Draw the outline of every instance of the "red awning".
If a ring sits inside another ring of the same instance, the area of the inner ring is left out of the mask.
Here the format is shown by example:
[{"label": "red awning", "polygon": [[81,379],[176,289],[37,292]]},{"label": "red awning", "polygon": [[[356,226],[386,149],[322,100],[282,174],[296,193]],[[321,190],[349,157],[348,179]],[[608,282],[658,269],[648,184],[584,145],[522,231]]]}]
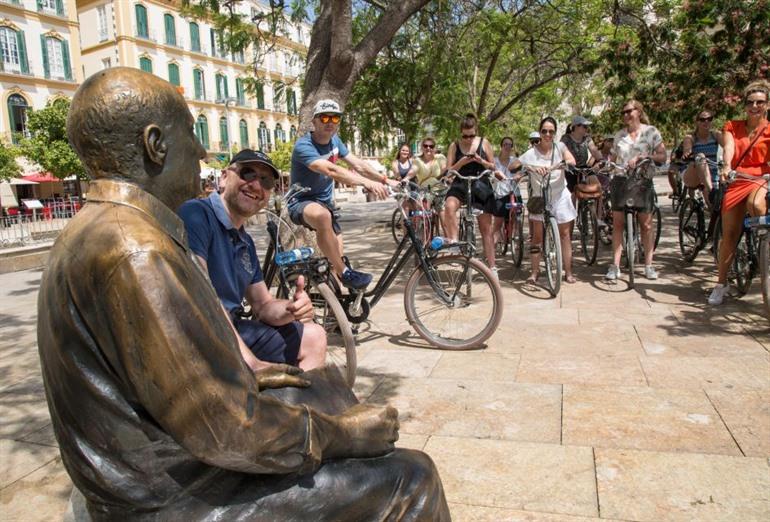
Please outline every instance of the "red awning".
[{"label": "red awning", "polygon": [[39,172],[37,173],[25,176],[22,176],[22,179],[36,182],[40,183],[49,182],[58,182],[62,180],[58,179],[49,172]]}]

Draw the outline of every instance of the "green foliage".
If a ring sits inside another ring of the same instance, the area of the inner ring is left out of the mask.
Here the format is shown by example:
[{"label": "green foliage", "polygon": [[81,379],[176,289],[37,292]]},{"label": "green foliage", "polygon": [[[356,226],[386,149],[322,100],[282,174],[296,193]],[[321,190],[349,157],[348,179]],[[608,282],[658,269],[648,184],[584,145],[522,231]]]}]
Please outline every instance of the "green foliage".
[{"label": "green foliage", "polygon": [[0,142],[0,180],[4,180],[19,176],[21,173],[21,169],[16,160],[19,155],[19,149],[13,146],[9,146],[4,143]]},{"label": "green foliage", "polygon": [[85,171],[82,164],[74,151],[70,146],[66,135],[66,119],[70,104],[69,99],[57,99],[48,103],[44,109],[29,111],[27,127],[32,137],[21,140],[20,148],[24,156],[41,166],[45,171],[49,171],[56,177],[62,179],[71,175],[75,175],[85,180]]},{"label": "green foliage", "polygon": [[291,168],[291,157],[295,141],[286,141],[288,142],[278,143],[272,152],[271,151],[268,155],[277,169],[282,172],[288,172]]}]

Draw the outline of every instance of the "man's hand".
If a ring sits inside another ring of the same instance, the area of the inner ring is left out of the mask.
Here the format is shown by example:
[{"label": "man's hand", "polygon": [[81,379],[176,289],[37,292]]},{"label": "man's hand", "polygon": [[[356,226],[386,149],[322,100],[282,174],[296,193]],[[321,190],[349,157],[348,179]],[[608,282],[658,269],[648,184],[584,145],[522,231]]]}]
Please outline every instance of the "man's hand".
[{"label": "man's hand", "polygon": [[296,281],[296,289],[292,301],[286,306],[286,310],[294,315],[294,320],[299,321],[311,321],[314,317],[314,312],[312,302],[305,290],[305,280],[303,275],[300,275]]},{"label": "man's hand", "polygon": [[399,423],[397,410],[389,406],[384,408],[365,404],[359,404],[350,408],[337,417],[338,427],[341,431],[340,436],[331,441],[326,454],[333,457],[376,457],[393,451],[395,442],[398,438]]},{"label": "man's hand", "polygon": [[254,373],[258,386],[259,390],[280,388],[287,387],[297,387],[304,388],[310,386],[310,381],[301,377],[303,370],[297,367],[284,364],[270,363],[265,363],[269,365],[258,370]]},{"label": "man's hand", "polygon": [[[389,177],[386,181],[387,186],[388,186],[394,189],[400,186],[400,182],[394,179],[390,178]],[[411,180],[416,176],[411,174],[411,178],[408,174],[407,179]]]},{"label": "man's hand", "polygon": [[363,185],[367,190],[374,195],[376,199],[385,200],[388,196],[388,192],[385,185],[381,183],[369,180],[366,180]]}]

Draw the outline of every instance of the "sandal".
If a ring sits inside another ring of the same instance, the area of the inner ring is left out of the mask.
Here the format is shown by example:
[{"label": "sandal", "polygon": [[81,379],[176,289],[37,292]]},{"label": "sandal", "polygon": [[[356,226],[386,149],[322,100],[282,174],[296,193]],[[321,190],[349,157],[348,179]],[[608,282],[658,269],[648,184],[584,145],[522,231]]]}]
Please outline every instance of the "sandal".
[{"label": "sandal", "polygon": [[525,283],[527,284],[534,285],[538,284],[537,283],[537,276],[531,276],[528,278],[527,279]]},{"label": "sandal", "polygon": [[565,282],[571,284],[577,283],[575,282],[577,281],[576,279],[573,275],[570,275],[565,277]]}]

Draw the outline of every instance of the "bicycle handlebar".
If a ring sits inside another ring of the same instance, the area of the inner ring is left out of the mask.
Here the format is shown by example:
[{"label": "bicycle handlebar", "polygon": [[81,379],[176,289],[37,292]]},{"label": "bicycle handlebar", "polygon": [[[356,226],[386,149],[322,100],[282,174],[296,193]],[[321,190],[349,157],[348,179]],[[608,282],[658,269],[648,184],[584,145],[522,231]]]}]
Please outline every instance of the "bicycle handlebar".
[{"label": "bicycle handlebar", "polygon": [[482,172],[476,175],[465,176],[461,174],[455,170],[449,170],[446,172],[446,176],[458,177],[459,178],[466,181],[474,181],[482,178],[482,177],[494,175],[494,170],[487,169]]}]

